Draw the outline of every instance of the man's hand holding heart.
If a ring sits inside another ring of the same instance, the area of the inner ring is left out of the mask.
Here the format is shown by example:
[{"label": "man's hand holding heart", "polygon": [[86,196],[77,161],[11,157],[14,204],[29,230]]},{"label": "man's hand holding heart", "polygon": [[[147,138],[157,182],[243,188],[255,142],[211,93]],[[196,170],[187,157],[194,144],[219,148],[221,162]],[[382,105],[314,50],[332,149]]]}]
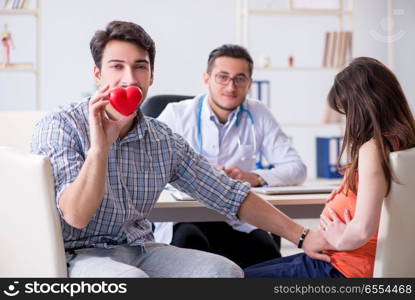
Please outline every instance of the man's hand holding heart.
[{"label": "man's hand holding heart", "polygon": [[[91,147],[90,151],[108,151],[114,142],[119,136],[128,132],[127,125],[131,125],[134,118],[135,118],[138,105],[142,103],[142,95],[140,90],[136,87],[133,87],[139,92],[130,92],[130,96],[135,94],[136,98],[135,102],[137,103],[134,109],[133,108],[132,101],[126,101],[125,105],[123,105],[120,96],[116,97],[112,96],[113,95],[124,94],[119,92],[112,94],[113,92],[121,89],[125,91],[125,89],[121,88],[110,89],[108,85],[98,90],[91,98],[89,104],[89,117],[90,131]],[[115,103],[115,107],[120,108],[121,112],[115,109],[112,103]],[[130,115],[123,115],[129,111]],[[112,108],[116,113],[111,110]],[[111,103],[111,98],[113,99]]]},{"label": "man's hand holding heart", "polygon": [[140,89],[136,86],[130,86],[126,89],[122,88],[116,88],[110,91],[109,96],[109,101],[110,103],[106,106],[106,110],[110,117],[116,120],[122,119],[124,116],[128,116],[137,111],[137,109],[143,100],[143,95]]}]

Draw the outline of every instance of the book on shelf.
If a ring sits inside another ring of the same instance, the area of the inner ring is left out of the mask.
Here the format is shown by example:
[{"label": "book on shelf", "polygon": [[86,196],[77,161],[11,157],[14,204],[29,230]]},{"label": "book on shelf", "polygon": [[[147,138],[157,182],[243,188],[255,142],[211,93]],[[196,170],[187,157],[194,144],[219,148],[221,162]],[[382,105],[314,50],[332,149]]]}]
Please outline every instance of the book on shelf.
[{"label": "book on shelf", "polygon": [[20,0],[19,3],[19,4],[18,8],[21,9],[25,8],[25,2],[28,0]]},{"label": "book on shelf", "polygon": [[339,36],[338,32],[333,32],[332,35],[333,35],[331,47],[329,50],[331,51],[331,58],[329,67],[335,67],[336,65],[336,58],[338,43]]},{"label": "book on shelf", "polygon": [[353,45],[353,38],[352,33],[353,32],[349,31],[347,33],[346,31],[347,39],[346,54],[345,59],[346,57],[346,63],[349,63],[353,58],[353,51],[352,53]]},{"label": "book on shelf", "polygon": [[330,68],[333,66],[335,52],[332,50],[335,49],[337,34],[334,32],[327,32],[326,34],[325,47],[325,51],[323,59],[324,65],[323,63],[323,67]]},{"label": "book on shelf", "polygon": [[22,9],[27,8],[27,6],[28,0],[4,0],[2,1],[3,5],[2,7],[5,9],[13,10],[16,9]]},{"label": "book on shelf", "polygon": [[329,43],[329,39],[330,37],[329,32],[326,32],[325,37],[324,53],[323,58],[323,67],[327,67],[328,63],[327,58],[328,58],[327,56]]},{"label": "book on shelf", "polygon": [[4,1],[4,9],[12,9],[13,4],[13,0],[8,0]]},{"label": "book on shelf", "polygon": [[352,58],[352,32],[348,31],[338,31],[334,32],[326,32],[325,39],[324,51],[323,62],[323,67],[330,68],[337,68],[345,66]]},{"label": "book on shelf", "polygon": [[339,32],[338,33],[338,38],[336,46],[335,55],[334,67],[340,67],[345,65],[346,61],[345,57],[346,49],[346,33],[345,31],[341,31]]},{"label": "book on shelf", "polygon": [[337,52],[338,54],[338,58],[337,63],[336,65],[340,66],[344,66],[346,62],[345,56],[346,52],[346,32],[342,31],[338,34],[340,34],[340,37],[339,48]]}]

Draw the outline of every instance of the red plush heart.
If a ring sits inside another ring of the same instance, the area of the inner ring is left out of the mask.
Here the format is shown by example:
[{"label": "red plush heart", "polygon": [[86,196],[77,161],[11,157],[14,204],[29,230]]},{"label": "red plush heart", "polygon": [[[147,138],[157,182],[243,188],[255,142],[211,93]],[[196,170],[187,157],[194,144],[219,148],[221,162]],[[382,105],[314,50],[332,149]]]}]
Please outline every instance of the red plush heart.
[{"label": "red plush heart", "polygon": [[112,106],[120,113],[125,116],[129,115],[136,111],[137,107],[142,103],[143,97],[141,90],[135,86],[129,86],[127,89],[121,88],[114,89],[109,95],[109,100]]}]

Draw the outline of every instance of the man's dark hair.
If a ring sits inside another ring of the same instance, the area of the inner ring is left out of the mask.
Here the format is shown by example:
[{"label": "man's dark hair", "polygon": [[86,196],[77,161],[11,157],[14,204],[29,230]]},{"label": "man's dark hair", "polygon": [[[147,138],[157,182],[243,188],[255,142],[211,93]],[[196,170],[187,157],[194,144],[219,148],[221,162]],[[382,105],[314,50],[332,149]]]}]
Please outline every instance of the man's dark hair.
[{"label": "man's dark hair", "polygon": [[209,55],[207,67],[207,73],[211,73],[215,60],[220,57],[227,57],[238,58],[246,60],[248,62],[249,72],[250,77],[252,75],[253,67],[253,61],[248,51],[243,47],[238,45],[230,44],[225,44],[211,51]]},{"label": "man's dark hair", "polygon": [[101,70],[103,52],[108,42],[115,40],[130,42],[146,50],[149,54],[151,70],[154,70],[155,51],[155,44],[153,40],[142,27],[132,22],[116,21],[112,21],[107,26],[105,30],[97,30],[90,42],[90,49],[96,66]]}]

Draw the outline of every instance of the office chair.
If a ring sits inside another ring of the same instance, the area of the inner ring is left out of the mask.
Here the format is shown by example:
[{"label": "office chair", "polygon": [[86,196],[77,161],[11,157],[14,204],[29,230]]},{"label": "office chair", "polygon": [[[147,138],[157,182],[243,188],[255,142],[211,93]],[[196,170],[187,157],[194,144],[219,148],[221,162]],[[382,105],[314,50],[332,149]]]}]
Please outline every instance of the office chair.
[{"label": "office chair", "polygon": [[414,258],[415,248],[415,236],[414,232],[415,224],[415,178],[414,174],[415,166],[415,148],[411,148],[403,151],[392,152],[390,155],[390,160],[393,172],[399,183],[392,182],[390,193],[383,203],[379,228],[374,270],[374,277],[415,277],[415,262]]},{"label": "office chair", "polygon": [[52,169],[49,158],[37,155],[20,152],[10,147],[0,147],[0,231],[1,242],[0,261],[0,277],[67,277],[67,271],[64,246],[60,221],[57,214]]},{"label": "office chair", "polygon": [[167,105],[168,103],[175,102],[179,102],[183,100],[188,99],[194,98],[194,96],[180,95],[174,95],[164,94],[162,95],[158,95],[152,96],[145,100],[141,108],[141,110],[145,116],[156,118],[158,117]]}]

